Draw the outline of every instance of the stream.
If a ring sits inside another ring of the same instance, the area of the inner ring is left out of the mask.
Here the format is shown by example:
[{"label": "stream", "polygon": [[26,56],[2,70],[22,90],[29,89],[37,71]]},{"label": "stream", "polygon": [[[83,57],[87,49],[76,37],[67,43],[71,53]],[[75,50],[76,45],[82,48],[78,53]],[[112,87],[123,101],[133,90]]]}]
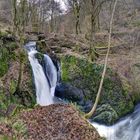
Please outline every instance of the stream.
[{"label": "stream", "polygon": [[56,68],[53,63],[51,59],[48,55],[44,54],[44,62],[45,68],[43,68],[41,64],[39,62],[37,58],[35,57],[38,52],[36,49],[36,42],[30,42],[25,45],[25,49],[27,50],[28,54],[28,58],[30,62],[32,69],[34,77],[35,86],[36,90],[36,100],[37,104],[42,105],[40,106],[45,106],[56,103],[55,102],[55,98],[54,95],[55,89],[57,82],[57,72]]},{"label": "stream", "polygon": [[92,123],[92,125],[96,128],[100,135],[101,136],[105,137],[106,138],[108,139],[106,140],[140,140],[140,104],[138,104],[135,108],[134,112],[131,114],[121,119],[119,122],[112,126],[108,126],[102,125],[96,123]]}]

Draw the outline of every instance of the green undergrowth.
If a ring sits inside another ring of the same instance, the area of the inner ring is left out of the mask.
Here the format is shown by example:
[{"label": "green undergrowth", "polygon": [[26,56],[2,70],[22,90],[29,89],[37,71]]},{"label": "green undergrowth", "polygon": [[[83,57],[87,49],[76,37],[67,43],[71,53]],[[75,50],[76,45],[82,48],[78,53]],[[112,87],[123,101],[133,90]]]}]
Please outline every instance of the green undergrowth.
[{"label": "green undergrowth", "polygon": [[0,123],[2,126],[6,126],[10,129],[7,131],[11,131],[9,133],[5,134],[2,132],[0,136],[0,140],[19,140],[25,138],[23,139],[28,139],[28,130],[26,125],[22,120],[18,118],[18,115],[15,116],[2,118],[0,118]]},{"label": "green undergrowth", "polygon": [[16,59],[16,55],[14,51],[14,50],[18,48],[16,43],[13,41],[11,41],[3,39],[3,37],[4,37],[8,34],[5,32],[0,32],[0,77],[5,76],[3,75],[7,73],[5,72],[7,72],[10,65],[10,63],[8,63],[12,60],[15,60]]}]

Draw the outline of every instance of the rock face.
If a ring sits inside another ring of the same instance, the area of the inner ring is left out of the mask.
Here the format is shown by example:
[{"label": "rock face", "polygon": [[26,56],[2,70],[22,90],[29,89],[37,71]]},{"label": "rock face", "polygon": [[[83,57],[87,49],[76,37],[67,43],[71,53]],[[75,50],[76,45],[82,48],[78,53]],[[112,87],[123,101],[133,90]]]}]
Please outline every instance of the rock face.
[{"label": "rock face", "polygon": [[[56,91],[56,95],[61,96],[66,99],[70,101],[76,102],[80,107],[82,111],[86,112],[90,111],[91,108],[95,100],[99,84],[101,78],[101,74],[103,69],[103,65],[92,64],[85,59],[78,58],[74,56],[70,55],[66,55],[61,58],[61,74],[62,82],[63,84]],[[95,121],[109,125],[112,124],[122,116],[126,114],[132,110],[134,106],[131,97],[129,96],[129,92],[123,86],[119,76],[114,72],[110,69],[108,67],[107,71],[106,76],[105,78],[100,101],[95,115],[94,118]],[[75,88],[70,88],[73,87]]]},{"label": "rock face", "polygon": [[71,106],[69,105],[55,104],[57,105],[52,105],[45,107],[37,107],[34,109],[30,111],[28,111],[22,112],[20,116],[21,116],[20,119],[22,119],[27,126],[28,132],[28,140],[40,140],[44,139],[49,140],[101,140],[101,139],[99,135],[93,126],[92,126],[84,119],[79,115],[78,111]]}]

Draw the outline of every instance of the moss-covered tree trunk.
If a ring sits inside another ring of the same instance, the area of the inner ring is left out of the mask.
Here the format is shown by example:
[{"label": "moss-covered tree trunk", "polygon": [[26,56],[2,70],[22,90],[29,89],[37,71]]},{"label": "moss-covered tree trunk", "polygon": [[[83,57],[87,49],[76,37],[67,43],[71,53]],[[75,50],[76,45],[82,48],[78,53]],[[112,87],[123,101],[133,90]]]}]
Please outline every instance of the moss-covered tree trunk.
[{"label": "moss-covered tree trunk", "polygon": [[76,19],[76,34],[77,34],[81,33],[80,22],[80,12],[81,6],[77,4],[79,3],[76,3],[75,15]]},{"label": "moss-covered tree trunk", "polygon": [[13,32],[15,36],[17,45],[18,45],[19,49],[18,51],[19,57],[18,56],[19,60],[18,59],[19,63],[19,72],[17,84],[16,92],[20,92],[21,88],[22,81],[22,77],[24,64],[23,62],[24,58],[24,53],[23,46],[24,42],[25,24],[27,19],[26,15],[27,17],[26,13],[27,5],[27,0],[24,0],[20,1],[19,5],[17,4],[17,0],[12,0],[13,2],[13,30],[14,28]]},{"label": "moss-covered tree trunk", "polygon": [[13,18],[13,30],[14,36],[17,32],[17,27],[18,29],[17,25],[18,27],[17,23],[18,25],[17,16],[17,0],[12,0],[12,4],[13,10],[12,12],[13,16],[12,14]]},{"label": "moss-covered tree trunk", "polygon": [[22,81],[23,74],[24,64],[24,55],[23,50],[20,50],[19,55],[19,70],[18,79],[17,83],[16,92],[20,93],[21,89]]},{"label": "moss-covered tree trunk", "polygon": [[80,14],[81,6],[81,2],[77,0],[73,0],[72,3],[73,12],[75,17],[75,33],[77,34],[81,33],[80,22]]}]

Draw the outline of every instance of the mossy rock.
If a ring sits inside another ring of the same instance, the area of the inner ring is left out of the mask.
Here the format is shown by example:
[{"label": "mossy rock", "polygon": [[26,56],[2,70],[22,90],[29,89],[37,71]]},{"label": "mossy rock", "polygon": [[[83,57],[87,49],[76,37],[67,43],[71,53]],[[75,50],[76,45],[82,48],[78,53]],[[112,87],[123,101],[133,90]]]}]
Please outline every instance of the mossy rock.
[{"label": "mossy rock", "polygon": [[42,64],[44,57],[45,56],[41,53],[36,53],[35,56],[38,60],[40,64],[41,62]]},{"label": "mossy rock", "polygon": [[0,48],[0,77],[4,76],[4,73],[5,75],[8,70],[8,64],[9,54],[7,49],[5,48]]},{"label": "mossy rock", "polygon": [[[84,99],[83,99],[85,103],[91,101],[94,103],[99,85],[104,65],[95,64],[89,62],[85,59],[78,58],[74,56],[66,55],[61,58],[61,71],[62,69],[61,75],[62,81],[63,83],[67,83],[73,86],[82,90],[84,94]],[[111,121],[107,121],[103,123],[109,124],[112,124],[122,116],[128,113],[133,110],[134,107],[133,102],[129,95],[129,90],[128,92],[126,87],[125,89],[124,86],[121,81],[119,76],[109,68],[107,68],[107,72],[105,77],[100,101],[99,102],[99,107],[103,105],[110,105],[110,106],[115,113],[115,117],[109,113],[106,113]],[[90,106],[89,110],[85,110],[83,111],[88,112],[91,108]],[[108,111],[108,109],[104,111]]]},{"label": "mossy rock", "polygon": [[108,123],[106,124],[110,125],[115,122],[113,121],[116,120],[117,120],[119,116],[118,115],[116,111],[108,104],[104,104],[99,107],[98,108],[96,111],[96,113],[94,117],[93,116],[93,121],[95,121],[101,123]]}]

